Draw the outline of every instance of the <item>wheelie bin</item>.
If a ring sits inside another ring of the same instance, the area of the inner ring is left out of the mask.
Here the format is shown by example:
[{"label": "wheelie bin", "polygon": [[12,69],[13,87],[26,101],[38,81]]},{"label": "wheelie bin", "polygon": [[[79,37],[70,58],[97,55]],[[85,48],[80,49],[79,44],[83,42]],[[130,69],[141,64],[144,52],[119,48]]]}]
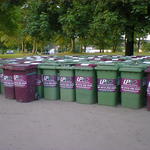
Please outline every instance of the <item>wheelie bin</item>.
[{"label": "wheelie bin", "polygon": [[58,66],[60,78],[60,100],[65,101],[75,101],[75,74],[73,66],[69,65],[64,66],[66,65],[59,67]]},{"label": "wheelie bin", "polygon": [[147,80],[147,110],[149,110],[150,112],[150,67],[149,67],[144,71],[146,72]]},{"label": "wheelie bin", "polygon": [[36,88],[38,96],[38,99],[43,98],[44,94],[43,83],[43,71],[42,70],[38,68],[37,73],[37,75]]},{"label": "wheelie bin", "polygon": [[3,94],[4,92],[3,79],[3,72],[2,65],[0,65],[0,94]]},{"label": "wheelie bin", "polygon": [[96,73],[94,67],[97,65],[84,64],[82,64],[75,67],[75,79],[76,95],[76,100],[78,103],[87,104],[93,104],[97,102],[96,81]]},{"label": "wheelie bin", "polygon": [[14,80],[15,90],[16,100],[19,102],[29,102],[33,101],[37,99],[36,86],[37,69],[37,65],[25,64],[20,64],[12,66],[12,68],[14,76]]},{"label": "wheelie bin", "polygon": [[60,95],[59,80],[59,73],[57,68],[58,64],[42,63],[44,64],[40,64],[39,66],[39,70],[40,68],[43,72],[43,78],[44,94],[44,99],[51,100],[58,100],[60,99]]},{"label": "wheelie bin", "polygon": [[12,67],[10,64],[6,64],[4,65],[3,66],[3,73],[4,75],[3,79],[4,89],[5,97],[9,99],[15,99],[15,92],[14,81]]},{"label": "wheelie bin", "polygon": [[102,65],[98,66],[95,68],[97,71],[97,82],[98,98],[98,104],[103,105],[112,106],[116,106],[120,101],[119,82],[119,66],[114,64],[115,65],[111,64],[113,65]]},{"label": "wheelie bin", "polygon": [[134,108],[140,108],[144,106],[146,102],[146,98],[145,100],[146,94],[146,89],[144,67],[136,65],[137,66],[125,66],[120,68],[119,70],[121,73],[121,104],[123,107]]}]

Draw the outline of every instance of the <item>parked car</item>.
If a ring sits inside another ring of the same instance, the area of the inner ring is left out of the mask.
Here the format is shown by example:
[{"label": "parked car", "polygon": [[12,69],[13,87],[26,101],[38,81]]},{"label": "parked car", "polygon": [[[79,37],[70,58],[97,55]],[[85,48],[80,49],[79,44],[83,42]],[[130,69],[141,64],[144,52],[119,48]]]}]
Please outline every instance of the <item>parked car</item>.
[{"label": "parked car", "polygon": [[14,51],[12,50],[8,50],[7,49],[6,54],[14,54]]}]

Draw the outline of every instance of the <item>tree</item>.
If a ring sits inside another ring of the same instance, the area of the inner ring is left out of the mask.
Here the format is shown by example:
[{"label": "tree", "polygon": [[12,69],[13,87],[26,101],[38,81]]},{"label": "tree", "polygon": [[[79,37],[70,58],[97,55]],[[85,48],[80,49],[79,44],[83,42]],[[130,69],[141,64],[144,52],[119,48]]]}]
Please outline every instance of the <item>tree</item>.
[{"label": "tree", "polygon": [[140,0],[110,0],[105,0],[105,6],[107,10],[107,11],[115,13],[119,16],[116,22],[116,27],[118,27],[124,33],[126,38],[125,50],[125,55],[133,55],[134,51],[134,40],[135,32],[141,33],[148,28],[149,28],[150,18],[150,1],[144,0],[146,1]]},{"label": "tree", "polygon": [[[95,10],[93,14],[93,19],[90,25],[89,36],[90,34],[89,38],[91,42],[91,45],[95,45],[99,48],[102,53],[104,49],[106,49],[112,47],[113,52],[115,52],[119,43],[120,43],[121,35],[121,30],[118,28],[119,24],[118,23],[119,17],[118,13],[109,11],[108,12],[107,3],[103,1],[99,1],[101,2],[96,3],[95,8]],[[117,24],[118,26],[116,26]]]},{"label": "tree", "polygon": [[20,5],[24,2],[26,1],[20,0],[1,0],[0,5],[0,31],[2,31],[8,34],[12,34],[15,30],[17,27],[16,21],[17,17],[16,16],[16,7]]},{"label": "tree", "polygon": [[58,21],[59,13],[59,9],[56,2],[51,0],[51,1],[46,0],[48,1],[40,0],[36,1],[32,0],[27,3],[28,7],[27,8],[28,11],[27,12],[26,22],[25,33],[29,35],[33,38],[33,52],[36,52],[38,48],[37,49],[38,45],[43,45],[44,48],[44,43],[51,40],[55,33],[56,32],[58,32],[60,28],[60,24]]},{"label": "tree", "polygon": [[71,44],[72,46],[71,51],[74,52],[75,52],[75,40],[77,37],[80,41],[82,50],[82,46],[86,47],[86,42],[88,34],[89,26],[90,23],[92,18],[92,11],[93,7],[91,7],[92,2],[88,0],[81,1],[77,0],[73,0],[71,5],[63,15],[61,15],[59,19],[61,24],[62,24],[62,29],[64,33],[67,36],[71,39]]}]

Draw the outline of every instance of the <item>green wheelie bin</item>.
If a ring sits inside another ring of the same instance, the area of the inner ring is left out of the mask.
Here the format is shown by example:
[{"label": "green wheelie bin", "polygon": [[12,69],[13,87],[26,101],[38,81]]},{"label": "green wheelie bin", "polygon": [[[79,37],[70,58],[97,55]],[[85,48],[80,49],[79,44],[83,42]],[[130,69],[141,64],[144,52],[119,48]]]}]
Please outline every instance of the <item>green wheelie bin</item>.
[{"label": "green wheelie bin", "polygon": [[83,64],[85,65],[76,66],[75,69],[75,79],[76,95],[76,100],[78,103],[87,104],[93,104],[97,102],[97,94],[96,89],[97,91],[96,84],[96,75],[95,68],[94,70],[95,65],[87,65]]},{"label": "green wheelie bin", "polygon": [[[4,69],[0,68],[0,94],[3,94],[4,90],[3,83],[3,70]],[[0,66],[1,68],[1,64]]]},{"label": "green wheelie bin", "polygon": [[43,82],[43,70],[38,68],[37,72],[37,76],[36,89],[38,97],[38,99],[39,99],[44,97],[44,93]]},{"label": "green wheelie bin", "polygon": [[125,66],[120,68],[119,70],[121,73],[121,105],[124,107],[133,108],[138,109],[136,108],[140,108],[144,106],[146,102],[146,82],[144,70],[144,67],[140,66],[136,65],[138,66]]},{"label": "green wheelie bin", "polygon": [[75,74],[73,66],[69,65],[64,66],[66,65],[59,67],[58,66],[60,78],[60,100],[65,101],[75,101]]},{"label": "green wheelie bin", "polygon": [[119,82],[118,84],[119,78],[119,66],[117,65],[113,65],[113,64],[111,65],[101,65],[96,67],[97,73],[97,82],[98,98],[98,104],[102,105],[111,106],[116,106],[120,101]]},{"label": "green wheelie bin", "polygon": [[43,63],[45,64],[40,64],[39,66],[39,70],[40,68],[43,72],[43,78],[44,94],[44,99],[53,100],[58,100],[60,99],[60,95],[59,80],[59,73],[57,67],[59,65],[55,64],[49,64]]}]

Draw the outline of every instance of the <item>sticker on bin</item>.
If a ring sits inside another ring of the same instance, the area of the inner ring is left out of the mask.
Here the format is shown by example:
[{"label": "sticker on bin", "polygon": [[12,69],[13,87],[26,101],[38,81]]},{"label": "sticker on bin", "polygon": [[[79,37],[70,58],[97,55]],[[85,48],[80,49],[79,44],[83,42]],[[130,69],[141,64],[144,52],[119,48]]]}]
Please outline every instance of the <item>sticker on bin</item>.
[{"label": "sticker on bin", "polygon": [[15,87],[20,87],[27,88],[27,77],[24,75],[14,75],[14,83]]},{"label": "sticker on bin", "polygon": [[43,76],[40,74],[37,75],[36,85],[38,86],[42,86],[43,84]]},{"label": "sticker on bin", "polygon": [[117,85],[116,79],[98,79],[98,86],[97,84],[98,88],[98,91],[109,92],[115,92],[117,88],[117,87],[116,83]]},{"label": "sticker on bin", "polygon": [[46,75],[45,74],[43,78],[44,80],[44,86],[47,87],[56,87],[57,85],[57,76]]},{"label": "sticker on bin", "polygon": [[147,91],[147,95],[150,96],[150,80],[148,83]]},{"label": "sticker on bin", "polygon": [[93,90],[93,78],[91,77],[89,77],[77,76],[75,80],[76,86],[76,88],[81,89]]},{"label": "sticker on bin", "polygon": [[4,75],[4,79],[3,77],[4,82],[4,86],[7,87],[13,87],[14,85],[13,76],[10,76]]},{"label": "sticker on bin", "polygon": [[128,79],[122,78],[121,81],[121,92],[129,92],[133,93],[140,94],[141,90],[141,80],[133,79]]},{"label": "sticker on bin", "polygon": [[74,77],[62,77],[61,75],[60,80],[60,87],[62,88],[73,89],[74,87]]}]

